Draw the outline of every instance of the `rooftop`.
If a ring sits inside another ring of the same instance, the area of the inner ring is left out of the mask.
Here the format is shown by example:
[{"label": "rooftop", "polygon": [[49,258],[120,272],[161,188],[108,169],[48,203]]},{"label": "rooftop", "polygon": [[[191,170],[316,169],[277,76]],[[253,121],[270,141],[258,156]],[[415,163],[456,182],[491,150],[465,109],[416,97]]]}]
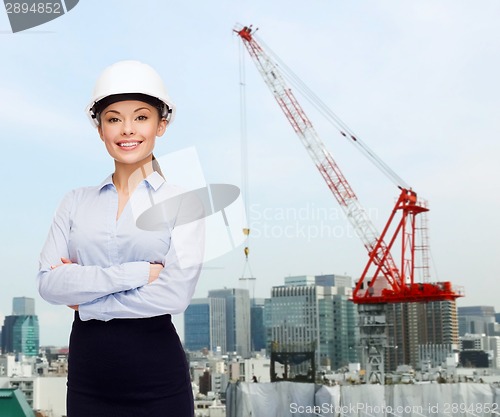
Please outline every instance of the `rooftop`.
[{"label": "rooftop", "polygon": [[24,395],[20,390],[16,389],[10,389],[2,388],[0,391],[0,416],[5,417],[34,417],[34,413],[28,404]]}]

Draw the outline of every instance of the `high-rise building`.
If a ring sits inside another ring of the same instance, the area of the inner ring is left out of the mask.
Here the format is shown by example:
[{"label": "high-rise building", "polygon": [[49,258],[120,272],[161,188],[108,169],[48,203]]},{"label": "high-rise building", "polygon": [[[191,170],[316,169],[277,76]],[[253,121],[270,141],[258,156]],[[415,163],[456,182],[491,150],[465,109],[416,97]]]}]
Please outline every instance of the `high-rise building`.
[{"label": "high-rise building", "polygon": [[[388,345],[386,349],[386,371],[395,370],[398,365],[406,364],[417,368],[421,367],[421,353],[419,349],[419,345],[426,345],[428,352],[443,350],[435,349],[430,349],[431,344],[440,347],[453,346],[458,349],[458,325],[456,303],[452,301],[435,301],[424,303],[392,303],[386,305],[386,312],[388,335]],[[428,358],[433,362],[438,358]]]},{"label": "high-rise building", "polygon": [[352,288],[345,286],[341,287],[337,285],[337,294],[333,294],[334,343],[334,348],[332,364],[336,369],[349,363],[354,363],[359,361],[358,348],[359,338],[358,313],[357,307],[350,299],[352,296]]},{"label": "high-rise building", "polygon": [[13,297],[13,310],[12,315],[17,316],[30,316],[35,315],[35,301],[33,298],[23,297]]},{"label": "high-rise building", "polygon": [[495,308],[492,306],[463,306],[457,308],[458,312],[459,315],[463,315],[483,317],[495,317]]},{"label": "high-rise building", "polygon": [[343,287],[352,287],[352,278],[349,276],[333,274],[325,274],[323,275],[315,275],[317,276],[310,275],[290,276],[284,277],[284,283],[286,286],[297,285],[301,286],[306,285],[313,285]]},{"label": "high-rise building", "polygon": [[494,307],[490,306],[466,306],[462,307],[458,307],[459,335],[464,336],[467,334],[484,334],[488,336],[492,336],[496,334],[496,320]]},{"label": "high-rise building", "polygon": [[1,343],[2,353],[20,353],[27,356],[34,356],[38,355],[39,345],[39,327],[38,318],[35,314],[34,303],[34,299],[23,297],[17,297],[13,299],[13,314],[5,317],[4,323],[2,327],[1,338]]},{"label": "high-rise building", "polygon": [[219,347],[222,352],[226,352],[226,310],[225,299],[221,298],[210,298],[193,299],[184,313],[184,341],[186,350],[195,351],[205,349],[215,352]]},{"label": "high-rise building", "polygon": [[227,352],[235,352],[245,358],[251,357],[251,342],[250,337],[251,333],[250,320],[250,303],[249,290],[237,288],[230,289],[209,290],[208,298],[221,298],[225,300],[226,316],[226,342]]},{"label": "high-rise building", "polygon": [[318,285],[326,286],[345,287],[352,288],[352,279],[350,276],[334,274],[327,274],[325,275],[318,275],[314,277],[315,284]]},{"label": "high-rise building", "polygon": [[[266,321],[268,345],[283,346],[288,348],[314,346],[316,351],[316,364],[335,369],[357,360],[357,340],[359,336],[357,328],[357,307],[348,299],[352,296],[351,280],[349,276],[335,283],[334,275],[323,275],[321,276],[307,276],[285,277],[285,285],[272,287],[271,298],[266,304]],[[337,283],[342,285],[333,285]]]},{"label": "high-rise building", "polygon": [[251,347],[252,351],[259,351],[266,348],[266,332],[264,320],[265,302],[267,300],[260,298],[253,298],[251,301]]}]

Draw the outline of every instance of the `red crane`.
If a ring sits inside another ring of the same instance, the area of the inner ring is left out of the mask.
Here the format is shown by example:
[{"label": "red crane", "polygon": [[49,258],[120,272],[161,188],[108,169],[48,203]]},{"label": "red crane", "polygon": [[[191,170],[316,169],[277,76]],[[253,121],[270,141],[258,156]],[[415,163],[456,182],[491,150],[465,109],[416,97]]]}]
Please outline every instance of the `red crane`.
[{"label": "red crane", "polygon": [[[322,176],[368,251],[368,261],[353,292],[353,302],[360,304],[383,304],[388,303],[454,300],[463,294],[454,290],[451,282],[419,283],[415,281],[416,257],[416,216],[429,210],[418,200],[416,192],[411,189],[340,121],[340,133],[356,145],[380,168],[395,180],[400,190],[400,195],[382,232],[379,234],[331,154],[327,149],[303,109],[286,83],[277,64],[256,40],[251,26],[234,29],[243,42],[267,85],[296,133],[299,137]],[[390,253],[396,249],[400,251],[399,263]]]}]

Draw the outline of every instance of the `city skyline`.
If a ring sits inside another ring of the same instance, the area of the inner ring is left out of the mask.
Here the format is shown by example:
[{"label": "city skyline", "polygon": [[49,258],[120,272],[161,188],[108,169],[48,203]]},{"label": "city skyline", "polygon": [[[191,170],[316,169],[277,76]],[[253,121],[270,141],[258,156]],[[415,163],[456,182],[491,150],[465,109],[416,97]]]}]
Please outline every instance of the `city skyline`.
[{"label": "city skyline", "polygon": [[[52,306],[38,297],[35,280],[39,255],[54,213],[65,192],[78,187],[99,184],[114,167],[83,110],[89,100],[96,77],[104,67],[120,59],[140,59],[159,70],[178,109],[176,119],[156,147],[157,157],[192,146],[197,150],[207,182],[242,185],[240,106],[240,41],[232,31],[236,23],[253,24],[259,37],[390,166],[428,202],[432,279],[465,286],[466,297],[458,300],[457,306],[485,304],[500,310],[496,284],[500,198],[490,183],[500,176],[497,108],[500,104],[497,75],[500,71],[500,29],[497,22],[500,4],[493,0],[483,0],[480,5],[452,0],[412,2],[321,1],[303,3],[227,0],[196,4],[168,4],[160,0],[144,2],[109,0],[98,7],[83,1],[70,13],[34,29],[15,34],[10,33],[7,15],[0,12],[2,64],[0,71],[0,120],[2,124],[4,200],[1,210],[2,248],[0,263],[5,278],[0,298],[0,319],[8,315],[12,296],[35,297],[43,344],[67,345],[73,314],[66,306]],[[250,232],[249,261],[255,278],[254,285],[238,280],[245,272],[245,258],[242,247],[206,264],[194,297],[201,297],[213,288],[248,287],[254,297],[269,297],[271,287],[290,275],[345,274],[357,279],[367,261],[365,251],[250,60],[246,56],[246,87],[248,179],[247,198]],[[399,191],[299,99],[378,229],[384,226]],[[160,52],[153,40],[164,39]],[[92,28],[93,43],[88,38],[89,24]]]},{"label": "city skyline", "polygon": [[[182,342],[185,343],[185,337],[184,328],[185,324],[184,319],[184,313],[177,315],[173,315],[173,322],[176,327]],[[473,304],[475,305],[460,306],[457,302],[457,310],[472,308],[482,309],[486,309],[489,311],[493,310],[496,315],[500,313],[493,305]],[[290,285],[294,280],[298,278],[302,279],[304,277],[314,278],[314,275],[291,275],[283,277],[283,283],[277,286],[283,286]],[[272,286],[269,290],[269,296],[257,296],[253,299],[251,295],[252,288],[239,288],[250,292],[250,305],[252,305],[252,300],[267,300],[271,298],[273,290]],[[193,298],[193,304],[204,303],[206,300],[212,298],[211,297],[203,296]],[[350,280],[352,277],[335,274],[326,275],[322,274],[317,277],[337,276],[337,278]],[[68,343],[61,342],[63,343],[40,343],[40,345],[47,346],[67,346]],[[19,296],[12,299],[25,299],[27,298],[34,301],[34,299],[23,296]],[[40,324],[40,338],[43,338],[43,328]],[[6,316],[0,316],[0,327],[1,329],[1,324]],[[477,315],[470,314],[474,319],[478,319]],[[217,288],[208,289],[208,293],[213,290]],[[225,290],[230,288],[224,287]],[[231,289],[238,289],[235,287]],[[465,312],[464,314],[464,320],[465,318]]]},{"label": "city skyline", "polygon": [[[176,327],[182,342],[185,343],[185,337],[184,328],[185,324],[184,319],[184,313],[172,316],[173,322]],[[470,304],[460,306],[457,300],[457,311],[476,308],[481,309],[493,310],[496,314],[500,314],[500,310],[497,310],[494,305]],[[270,288],[267,296],[256,296],[252,299],[252,292],[254,292],[252,288],[233,287],[234,290],[238,288],[249,291],[250,301],[255,300],[263,300],[270,299],[273,291],[273,287]],[[305,277],[314,278],[314,275],[308,274],[310,275],[290,275],[283,277],[283,283],[278,285],[285,286],[288,284],[293,283],[294,279]],[[351,277],[337,274],[322,274],[318,277],[336,276],[339,279],[344,279],[351,280]],[[68,342],[64,343],[40,343],[40,345],[49,346],[67,346]],[[207,299],[206,293],[204,297],[200,294],[200,297],[193,298],[194,304]],[[12,299],[24,299],[35,300],[35,299],[24,296],[17,296]],[[40,335],[41,341],[43,336],[43,329],[41,324],[40,326]],[[0,327],[5,317],[0,315]],[[209,292],[217,288],[207,289],[208,294]],[[253,282],[251,281],[243,281],[248,287],[248,282]],[[476,319],[477,319],[477,316],[471,315]],[[12,310],[14,311],[15,307],[13,306]],[[44,300],[40,300],[40,302],[44,302]],[[2,308],[0,305],[0,312]],[[228,289],[226,286],[224,289]]]},{"label": "city skyline", "polygon": [[[185,348],[189,350],[189,343],[196,345],[202,343],[196,350],[206,348],[214,353],[220,347],[223,352],[232,350],[226,348],[226,315],[231,315],[230,311],[226,311],[225,301],[220,294],[225,292],[229,293],[241,291],[249,293],[248,289],[228,288],[223,289],[213,289],[208,292],[209,295],[203,298],[193,298],[185,313],[173,317],[182,317],[181,321],[177,320],[176,326]],[[270,297],[262,298],[249,298],[249,310],[246,314],[248,323],[252,329],[248,334],[249,341],[252,345],[249,351],[253,352],[266,348],[265,344],[255,350],[253,346],[254,331],[253,327],[254,307],[262,308],[262,312],[255,317],[262,322],[264,333],[271,331],[266,322],[266,306],[270,308],[274,292],[293,286],[335,286],[346,292],[343,298],[346,303],[353,290],[348,284],[352,277],[332,274],[315,276],[310,275],[284,277],[283,284],[271,288]],[[500,324],[496,319],[497,313],[494,306],[478,305],[462,307],[457,307],[455,302],[442,301],[429,303],[438,306],[446,303],[445,311],[451,308],[456,311],[444,320],[449,326],[452,321],[456,321],[458,334],[453,333],[453,337],[462,337],[469,334],[483,334],[489,336],[500,333]],[[22,315],[35,315],[34,299],[22,296],[12,298],[12,315],[6,316],[6,318]],[[186,326],[184,315],[187,311],[192,316],[189,326],[196,333],[187,342],[184,337]],[[439,317],[437,326],[431,322],[432,332],[439,332],[438,337],[442,337],[441,333],[446,326],[442,330]],[[417,311],[422,307],[423,311],[427,310],[426,305],[420,306],[416,303],[412,303],[411,309]],[[68,346],[64,343],[40,343],[40,346]],[[389,327],[389,338],[395,340],[392,328],[393,324]],[[452,345],[452,339],[445,338],[440,343]],[[345,344],[345,335],[343,334],[336,338]],[[206,325],[210,326],[210,334],[204,334]],[[395,311],[392,307],[387,313],[388,316],[393,315]],[[2,319],[0,323],[0,329],[8,322]],[[37,332],[37,340],[43,332],[41,328]],[[416,331],[419,326],[413,326],[411,330]],[[269,332],[262,340],[269,339]],[[400,303],[393,308],[402,308]],[[404,357],[403,352],[399,352],[399,357]],[[335,314],[346,314],[336,310]],[[433,313],[430,320],[436,320]],[[421,334],[416,340],[423,340]],[[196,307],[195,312],[189,307]],[[358,307],[353,303],[353,309]],[[456,317],[450,321],[451,316]],[[234,324],[230,327],[235,328]]]}]

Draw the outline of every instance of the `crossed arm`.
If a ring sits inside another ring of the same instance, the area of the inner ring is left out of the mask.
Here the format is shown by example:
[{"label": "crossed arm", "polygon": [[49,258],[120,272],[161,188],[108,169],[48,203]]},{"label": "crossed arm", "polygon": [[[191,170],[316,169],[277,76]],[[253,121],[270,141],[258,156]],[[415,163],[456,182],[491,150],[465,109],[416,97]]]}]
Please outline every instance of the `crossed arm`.
[{"label": "crossed arm", "polygon": [[[155,281],[164,267],[162,264],[150,264],[150,267],[148,283],[149,284]],[[53,270],[60,266],[65,265],[73,264],[73,263],[70,259],[63,257],[61,257],[61,264],[49,267]],[[78,311],[79,307],[76,303],[75,305],[68,305],[68,307],[76,311]]]},{"label": "crossed arm", "polygon": [[50,303],[70,306],[79,311],[81,320],[97,319],[106,321],[115,318],[137,318],[180,313],[188,306],[200,274],[204,247],[204,225],[202,221],[190,222],[172,230],[170,247],[161,264],[151,263],[143,261],[125,263],[108,267],[78,265],[69,259],[68,246],[70,227],[71,196],[66,196],[56,214],[40,258],[40,270],[37,277],[40,295]]}]

